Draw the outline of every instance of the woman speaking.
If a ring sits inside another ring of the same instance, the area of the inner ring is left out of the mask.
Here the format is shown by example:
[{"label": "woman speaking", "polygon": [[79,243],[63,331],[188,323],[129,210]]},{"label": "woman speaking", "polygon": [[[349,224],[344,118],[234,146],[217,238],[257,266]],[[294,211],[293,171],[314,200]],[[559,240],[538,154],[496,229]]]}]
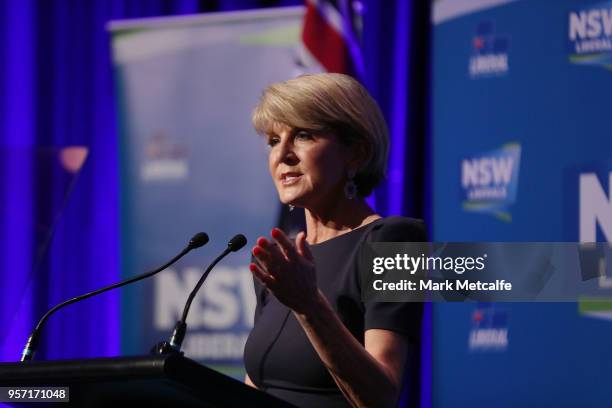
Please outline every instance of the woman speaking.
[{"label": "woman speaking", "polygon": [[269,86],[264,93],[252,117],[255,130],[265,137],[269,146],[269,170],[283,204],[305,208],[306,232],[300,232],[293,241],[281,230],[273,229],[269,238],[260,237],[252,250],[253,258],[250,269],[254,276],[257,301],[254,326],[245,348],[246,383],[298,406],[311,407],[391,407],[397,404],[407,357],[419,336],[421,305],[417,303],[364,303],[361,299],[361,287],[358,260],[363,247],[367,242],[426,241],[423,222],[403,217],[381,218],[364,200],[385,176],[389,141],[387,127],[377,104],[356,80],[341,74],[306,75]]}]

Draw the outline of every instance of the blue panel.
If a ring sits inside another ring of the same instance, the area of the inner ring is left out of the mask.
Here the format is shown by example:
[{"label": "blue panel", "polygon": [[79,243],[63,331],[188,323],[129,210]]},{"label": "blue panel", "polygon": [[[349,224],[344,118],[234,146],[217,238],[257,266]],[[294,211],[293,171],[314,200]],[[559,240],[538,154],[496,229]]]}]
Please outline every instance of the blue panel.
[{"label": "blue panel", "polygon": [[[605,64],[610,53],[602,52],[575,55],[577,47],[594,47],[611,39],[605,19],[612,14],[610,3],[563,1],[519,1],[450,19],[435,26],[433,45],[433,199],[434,239],[438,241],[574,241],[585,240],[612,241],[612,216],[605,215],[612,207],[612,189],[609,179],[612,174],[612,139],[609,135],[610,107],[612,103],[612,73]],[[593,310],[592,303],[555,304],[436,304],[433,308],[433,364],[432,403],[433,407],[462,406],[612,406],[612,397],[603,379],[612,369],[612,321],[607,310]],[[518,146],[521,152],[511,168],[501,159],[508,146]],[[480,201],[468,199],[470,189],[494,197]],[[572,29],[578,38],[572,42]]]}]

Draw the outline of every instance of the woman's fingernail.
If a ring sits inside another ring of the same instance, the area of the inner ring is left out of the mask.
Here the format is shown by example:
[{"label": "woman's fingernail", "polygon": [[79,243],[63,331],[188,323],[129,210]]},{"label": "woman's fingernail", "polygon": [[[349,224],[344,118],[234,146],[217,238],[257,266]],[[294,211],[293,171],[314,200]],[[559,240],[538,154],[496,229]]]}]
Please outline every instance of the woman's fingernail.
[{"label": "woman's fingernail", "polygon": [[253,255],[258,256],[260,253],[261,255],[261,249],[258,247],[254,247],[252,251]]},{"label": "woman's fingernail", "polygon": [[280,229],[276,228],[273,228],[271,232],[272,237],[277,238],[281,235],[281,233]]}]

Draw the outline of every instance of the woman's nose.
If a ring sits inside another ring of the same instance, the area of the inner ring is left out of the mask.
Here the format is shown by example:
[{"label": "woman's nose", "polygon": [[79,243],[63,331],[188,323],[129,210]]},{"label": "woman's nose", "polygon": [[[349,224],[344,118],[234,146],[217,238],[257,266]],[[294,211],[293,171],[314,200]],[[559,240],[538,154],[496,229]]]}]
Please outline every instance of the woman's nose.
[{"label": "woman's nose", "polygon": [[289,141],[284,141],[286,142],[282,142],[279,151],[279,161],[286,164],[294,164],[299,160],[295,152],[293,144]]}]

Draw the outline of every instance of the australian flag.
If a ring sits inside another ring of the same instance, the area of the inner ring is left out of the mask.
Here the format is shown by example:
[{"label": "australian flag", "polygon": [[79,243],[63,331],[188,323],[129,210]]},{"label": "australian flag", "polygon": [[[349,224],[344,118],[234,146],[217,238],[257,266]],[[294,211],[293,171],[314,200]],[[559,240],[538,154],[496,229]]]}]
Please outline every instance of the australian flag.
[{"label": "australian flag", "polygon": [[361,10],[362,6],[360,2],[348,0],[306,0],[307,7],[303,26],[302,39],[306,48],[319,63],[329,72],[344,73],[362,79],[364,75],[363,61],[360,44],[361,28]]}]

